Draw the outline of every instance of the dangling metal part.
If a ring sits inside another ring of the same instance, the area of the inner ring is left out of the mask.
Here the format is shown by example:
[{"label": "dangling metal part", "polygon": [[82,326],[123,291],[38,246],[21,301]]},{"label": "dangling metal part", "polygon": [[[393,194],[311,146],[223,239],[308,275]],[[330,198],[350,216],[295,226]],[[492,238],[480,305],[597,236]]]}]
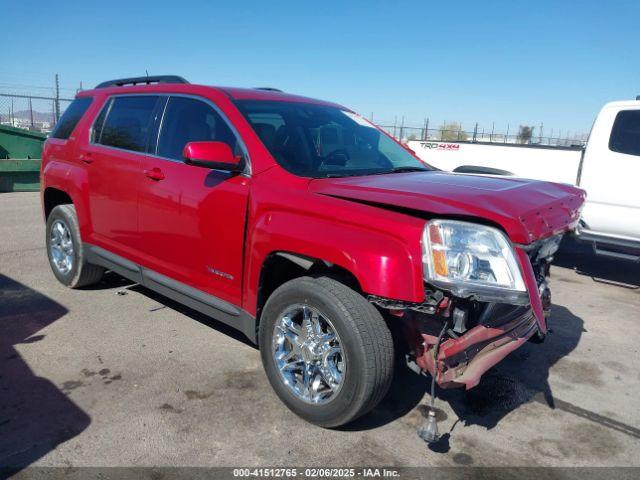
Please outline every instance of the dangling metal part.
[{"label": "dangling metal part", "polygon": [[438,373],[438,364],[437,359],[442,339],[449,326],[449,319],[447,319],[444,324],[433,349],[434,371],[432,375],[431,388],[430,410],[426,421],[418,430],[418,436],[426,442],[430,444],[437,442],[440,438],[437,424],[435,408],[435,389],[436,377]]}]

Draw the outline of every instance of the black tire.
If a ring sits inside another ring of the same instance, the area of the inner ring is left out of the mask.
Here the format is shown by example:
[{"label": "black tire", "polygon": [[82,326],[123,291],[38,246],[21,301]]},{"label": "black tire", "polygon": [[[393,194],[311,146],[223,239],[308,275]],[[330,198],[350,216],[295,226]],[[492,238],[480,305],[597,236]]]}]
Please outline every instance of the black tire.
[{"label": "black tire", "polygon": [[[47,220],[46,227],[46,246],[49,262],[54,276],[63,284],[71,288],[77,288],[90,285],[99,282],[102,277],[104,272],[104,268],[90,263],[86,259],[84,252],[84,246],[81,240],[80,233],[75,208],[72,204],[57,205],[51,212]],[[73,246],[72,267],[66,272],[61,271],[56,265],[52,256],[52,229],[56,222],[60,222],[67,228],[70,233]]]},{"label": "black tire", "polygon": [[[379,311],[361,295],[338,281],[325,277],[302,277],[287,282],[274,291],[267,301],[262,314],[259,329],[259,343],[263,365],[268,378],[276,393],[289,409],[310,423],[329,428],[341,426],[350,422],[370,411],[384,398],[392,381],[394,369],[394,350],[392,336]],[[272,340],[276,323],[283,312],[292,305],[302,303],[318,309],[330,319],[340,339],[347,366],[340,389],[330,401],[320,404],[311,404],[297,397],[285,384],[279,372],[273,355]]]}]

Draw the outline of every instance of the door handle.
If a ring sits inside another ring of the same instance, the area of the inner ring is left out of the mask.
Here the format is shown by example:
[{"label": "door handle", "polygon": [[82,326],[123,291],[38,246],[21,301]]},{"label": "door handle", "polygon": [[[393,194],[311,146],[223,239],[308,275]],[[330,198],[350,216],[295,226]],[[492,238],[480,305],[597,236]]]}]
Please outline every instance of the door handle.
[{"label": "door handle", "polygon": [[86,153],[82,153],[79,155],[79,159],[83,162],[87,164],[91,164],[94,160],[91,152],[84,152]]},{"label": "door handle", "polygon": [[164,173],[159,169],[159,168],[155,167],[153,168],[144,170],[144,174],[149,178],[153,180],[159,181],[164,179],[165,177]]}]

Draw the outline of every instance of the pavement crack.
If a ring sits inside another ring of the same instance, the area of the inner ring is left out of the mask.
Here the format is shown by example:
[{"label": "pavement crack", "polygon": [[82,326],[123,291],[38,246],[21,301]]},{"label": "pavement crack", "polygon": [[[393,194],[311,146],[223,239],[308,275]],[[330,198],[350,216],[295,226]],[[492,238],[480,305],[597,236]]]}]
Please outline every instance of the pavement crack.
[{"label": "pavement crack", "polygon": [[46,250],[46,247],[39,247],[37,248],[26,249],[18,250],[13,250],[2,252],[0,252],[0,256],[10,255],[11,254],[22,253],[38,251]]},{"label": "pavement crack", "polygon": [[[553,400],[554,406],[551,408],[556,408],[563,411],[591,421],[600,425],[630,436],[636,438],[640,439],[640,429],[613,419],[596,413],[554,397]],[[548,403],[543,394],[540,393],[534,396],[533,400],[548,407]]]}]

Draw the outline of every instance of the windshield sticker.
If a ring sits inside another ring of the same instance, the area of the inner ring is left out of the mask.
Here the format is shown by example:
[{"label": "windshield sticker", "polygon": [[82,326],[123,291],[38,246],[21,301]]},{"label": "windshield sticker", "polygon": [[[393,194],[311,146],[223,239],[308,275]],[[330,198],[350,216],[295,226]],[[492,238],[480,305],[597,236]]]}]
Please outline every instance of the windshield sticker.
[{"label": "windshield sticker", "polygon": [[363,126],[376,129],[375,128],[375,127],[362,117],[359,115],[351,112],[343,111],[342,113],[344,114],[357,123],[362,126]]}]

